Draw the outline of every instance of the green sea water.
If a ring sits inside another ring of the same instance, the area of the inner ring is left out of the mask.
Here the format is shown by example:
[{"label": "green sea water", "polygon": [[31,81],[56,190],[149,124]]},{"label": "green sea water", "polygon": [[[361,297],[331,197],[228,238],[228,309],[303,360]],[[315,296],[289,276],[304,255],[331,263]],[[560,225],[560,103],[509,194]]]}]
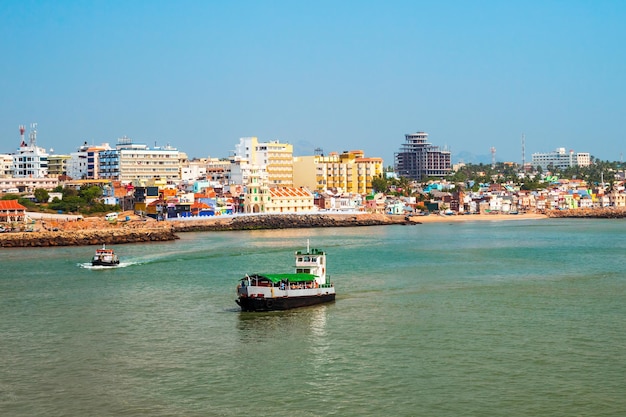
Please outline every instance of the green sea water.
[{"label": "green sea water", "polygon": [[[0,249],[0,416],[485,416],[626,416],[626,220],[522,220],[502,222],[476,222],[342,228],[181,234],[180,241],[114,246],[123,264],[115,269],[94,269],[87,267],[95,247]],[[242,313],[234,302],[237,279],[249,272],[291,272],[294,251],[304,249],[307,241],[328,254],[328,270],[339,294],[335,303],[284,312]]]}]

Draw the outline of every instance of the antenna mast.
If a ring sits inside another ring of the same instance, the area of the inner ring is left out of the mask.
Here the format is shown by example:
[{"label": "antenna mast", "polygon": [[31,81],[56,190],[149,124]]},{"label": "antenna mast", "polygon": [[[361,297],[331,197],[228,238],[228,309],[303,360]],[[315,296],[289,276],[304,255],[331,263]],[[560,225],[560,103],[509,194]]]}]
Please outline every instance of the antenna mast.
[{"label": "antenna mast", "polygon": [[30,142],[30,146],[36,147],[37,123],[31,123],[31,128],[29,136]]},{"label": "antenna mast", "polygon": [[24,125],[20,125],[19,127],[20,135],[20,147],[25,147],[26,145],[24,138],[24,135],[25,129]]},{"label": "antenna mast", "polygon": [[495,167],[496,162],[495,158],[496,154],[496,148],[492,146],[490,152],[491,150],[492,164],[492,169],[496,168]]}]

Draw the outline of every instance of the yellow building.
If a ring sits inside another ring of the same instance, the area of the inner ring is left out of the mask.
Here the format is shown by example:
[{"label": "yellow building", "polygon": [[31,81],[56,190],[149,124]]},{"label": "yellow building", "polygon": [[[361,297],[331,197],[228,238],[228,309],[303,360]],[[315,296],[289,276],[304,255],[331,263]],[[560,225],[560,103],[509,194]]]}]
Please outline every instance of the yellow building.
[{"label": "yellow building", "polygon": [[[382,158],[368,158],[364,157],[364,152],[360,150],[354,150],[340,154],[332,153],[327,156],[319,155],[313,157],[313,162],[315,169],[315,188],[318,192],[330,189],[335,189],[345,192],[359,194],[370,194],[372,191],[372,179],[383,174],[383,162]],[[311,171],[311,164],[309,159],[302,158],[301,160],[294,160],[294,178],[302,178],[306,173]],[[309,184],[295,183],[300,186],[304,186]]]},{"label": "yellow building", "polygon": [[257,165],[267,173],[267,184],[270,188],[275,187],[293,187],[293,145],[289,144],[281,143],[277,141],[259,142],[257,137],[240,138],[239,144],[235,146],[235,155],[248,161],[250,165]]},{"label": "yellow building", "polygon": [[275,187],[269,189],[270,200],[266,203],[265,212],[270,213],[294,213],[311,212],[315,210],[313,194],[308,190],[303,188],[287,187]]},{"label": "yellow building", "polygon": [[304,187],[312,191],[318,190],[317,180],[316,176],[317,156],[298,156],[293,158],[293,181],[295,187]]},{"label": "yellow building", "polygon": [[48,177],[57,177],[67,175],[67,164],[71,157],[70,155],[48,155]]}]

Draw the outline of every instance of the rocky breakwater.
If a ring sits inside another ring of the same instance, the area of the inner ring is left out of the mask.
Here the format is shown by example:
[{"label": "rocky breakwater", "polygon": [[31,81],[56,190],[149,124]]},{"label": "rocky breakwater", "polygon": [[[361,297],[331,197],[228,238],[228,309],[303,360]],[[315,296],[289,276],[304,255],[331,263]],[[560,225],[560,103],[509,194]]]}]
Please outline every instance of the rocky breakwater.
[{"label": "rocky breakwater", "polygon": [[546,213],[548,217],[553,218],[593,218],[616,219],[621,219],[626,218],[626,209],[622,208],[586,208],[582,209],[558,210],[551,210]]},{"label": "rocky breakwater", "polygon": [[278,214],[256,215],[245,215],[225,218],[216,217],[207,219],[171,221],[175,232],[207,231],[224,231],[247,230],[274,229],[303,228],[371,226],[380,225],[403,224],[413,224],[406,221],[403,216],[389,216],[381,214],[360,213],[356,214]]},{"label": "rocky breakwater", "polygon": [[0,247],[36,247],[117,244],[160,241],[169,241],[178,239],[170,224],[153,222],[137,222],[118,224],[112,224],[102,221],[87,221],[81,222],[74,222],[67,224],[51,225],[51,222],[41,224],[32,232],[20,232],[0,233]]}]

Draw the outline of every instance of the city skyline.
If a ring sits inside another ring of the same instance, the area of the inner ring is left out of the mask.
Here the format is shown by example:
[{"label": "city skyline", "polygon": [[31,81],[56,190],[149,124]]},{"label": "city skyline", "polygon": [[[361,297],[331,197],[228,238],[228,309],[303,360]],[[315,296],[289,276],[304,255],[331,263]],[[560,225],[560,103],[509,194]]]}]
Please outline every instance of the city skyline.
[{"label": "city skyline", "polygon": [[[124,145],[133,144],[146,146],[146,149],[173,149],[184,153],[191,159],[201,159],[206,157],[190,157],[185,149],[181,149],[174,145],[169,143],[164,145],[156,143],[152,146],[148,143],[137,141],[132,138],[122,137],[112,141],[103,141],[99,143],[88,143],[84,142],[76,147],[73,151],[65,153],[69,154],[83,151],[88,148],[100,148],[106,145],[111,149],[115,149],[118,145]],[[27,146],[32,146],[32,140],[37,138],[37,123],[31,123],[28,130],[24,124],[19,126],[20,137],[19,142]],[[525,159],[523,163],[533,165],[532,160],[535,155],[562,154],[580,154],[564,147],[560,147],[551,151],[545,152],[530,152],[530,159]],[[321,154],[323,155],[362,152],[366,158],[379,158],[379,156],[368,154],[364,149],[338,151],[337,149],[333,149]],[[245,137],[239,138],[239,142],[233,145],[234,150],[229,151],[229,155],[224,155],[220,156],[214,155],[210,156],[211,158],[224,159],[238,155],[237,147],[241,145],[241,140],[251,138]],[[53,147],[49,147],[37,141],[35,145],[43,150],[50,155],[63,155],[55,151]],[[487,156],[482,156],[480,161],[470,161],[467,163],[493,163],[493,154],[491,154],[487,162]],[[294,147],[293,157],[306,156],[312,156],[322,150],[320,148],[309,154],[297,153]],[[259,144],[276,143],[292,145],[287,143],[278,141],[269,141],[259,140]],[[445,151],[445,149],[440,149],[439,145],[431,143],[427,138],[426,140],[427,144],[435,147],[440,151]],[[413,134],[406,134],[405,136],[413,136],[417,134],[428,136],[428,132],[416,132]],[[453,164],[460,163],[465,163],[461,155]],[[388,164],[382,163],[386,167],[395,165],[395,158]],[[403,145],[401,145],[399,154],[403,152]],[[11,152],[3,152],[0,149],[0,153],[14,154]],[[497,161],[507,163],[516,161]],[[583,152],[583,154],[591,154],[588,152]],[[254,139],[260,139],[255,136]]]},{"label": "city skyline", "polygon": [[431,143],[452,152],[454,164],[466,153],[491,159],[490,148],[495,147],[497,161],[522,162],[521,136],[525,137],[526,162],[534,152],[550,152],[561,146],[605,160],[620,161],[623,151],[620,118],[624,111],[626,53],[620,45],[626,37],[626,4],[614,2],[587,2],[502,4],[498,2],[432,4],[425,2],[317,2],[305,5],[281,1],[203,2],[92,2],[7,1],[0,12],[1,53],[6,57],[0,71],[0,136],[3,153],[14,152],[19,144],[19,124],[39,123],[38,145],[59,153],[70,153],[83,143],[112,143],[125,135],[140,143],[174,146],[192,157],[227,157],[240,137],[255,136],[264,141],[276,140],[294,145],[294,155],[312,154],[316,148],[337,152],[358,149],[391,165],[406,133],[429,132]]}]

